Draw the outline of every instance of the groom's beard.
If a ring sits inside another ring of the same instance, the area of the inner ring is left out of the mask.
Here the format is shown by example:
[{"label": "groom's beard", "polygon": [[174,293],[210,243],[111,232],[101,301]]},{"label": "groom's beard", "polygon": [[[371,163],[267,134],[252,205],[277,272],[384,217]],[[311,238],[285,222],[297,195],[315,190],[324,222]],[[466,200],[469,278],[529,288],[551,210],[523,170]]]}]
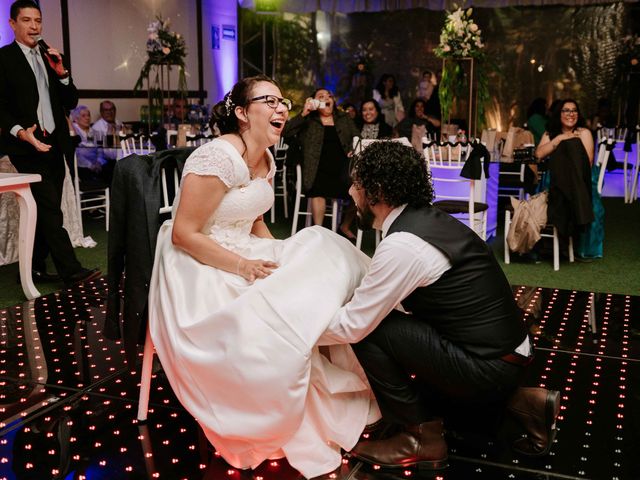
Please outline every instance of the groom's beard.
[{"label": "groom's beard", "polygon": [[368,203],[365,203],[364,207],[360,208],[356,203],[357,211],[357,225],[359,229],[364,231],[373,229],[373,224],[375,217]]}]

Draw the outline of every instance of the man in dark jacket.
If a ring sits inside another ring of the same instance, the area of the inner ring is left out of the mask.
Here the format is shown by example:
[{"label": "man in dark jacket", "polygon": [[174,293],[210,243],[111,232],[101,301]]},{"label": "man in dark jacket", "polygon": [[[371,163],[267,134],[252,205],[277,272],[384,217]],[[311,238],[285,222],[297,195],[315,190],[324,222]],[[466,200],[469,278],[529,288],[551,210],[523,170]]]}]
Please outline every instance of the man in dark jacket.
[{"label": "man in dark jacket", "polygon": [[0,48],[0,151],[7,154],[19,173],[40,173],[42,182],[30,184],[37,207],[37,221],[33,255],[33,277],[35,281],[54,281],[59,277],[46,273],[45,259],[50,252],[59,276],[67,283],[89,280],[100,276],[100,271],[83,268],[77,259],[67,232],[63,228],[63,217],[61,209],[62,188],[65,173],[63,152],[70,150],[70,138],[65,112],[76,106],[78,98],[76,89],[58,51],[52,48],[41,48],[38,43],[42,29],[42,19],[39,6],[30,0],[16,0],[10,8],[10,23],[15,35],[15,42]]},{"label": "man in dark jacket", "polygon": [[436,470],[447,466],[447,446],[443,436],[443,424],[439,417],[442,403],[495,405],[506,400],[510,410],[523,425],[528,435],[515,442],[514,448],[522,454],[536,456],[548,453],[555,433],[554,423],[559,410],[559,393],[540,388],[517,388],[533,356],[533,348],[506,278],[489,248],[473,231],[457,220],[432,206],[433,192],[424,159],[412,148],[391,141],[374,143],[354,158],[350,193],[356,204],[361,227],[382,229],[384,238],[377,248],[367,275],[349,303],[338,311],[325,335],[326,343],[354,343],[353,348],[366,373],[385,421],[399,426],[399,433],[385,439],[359,442],[351,454],[364,461],[387,467],[416,466]]}]

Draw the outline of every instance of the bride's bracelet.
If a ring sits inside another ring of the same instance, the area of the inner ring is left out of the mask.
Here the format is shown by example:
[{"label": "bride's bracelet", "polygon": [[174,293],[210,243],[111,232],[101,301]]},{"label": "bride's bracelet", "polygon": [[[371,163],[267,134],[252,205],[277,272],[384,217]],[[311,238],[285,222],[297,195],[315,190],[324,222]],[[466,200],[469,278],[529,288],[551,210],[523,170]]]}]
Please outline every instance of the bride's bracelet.
[{"label": "bride's bracelet", "polygon": [[240,270],[241,264],[243,260],[243,258],[239,258],[237,263],[236,270],[236,274],[240,276]]}]

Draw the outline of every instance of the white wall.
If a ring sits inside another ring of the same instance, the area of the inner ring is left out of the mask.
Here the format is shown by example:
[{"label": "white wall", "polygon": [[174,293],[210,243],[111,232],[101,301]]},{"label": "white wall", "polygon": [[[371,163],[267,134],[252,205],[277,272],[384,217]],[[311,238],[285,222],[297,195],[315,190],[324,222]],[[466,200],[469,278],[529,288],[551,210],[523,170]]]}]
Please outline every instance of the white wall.
[{"label": "white wall", "polygon": [[[213,104],[222,99],[225,93],[229,91],[238,80],[238,39],[239,33],[237,13],[237,0],[203,0],[203,54],[204,74],[204,89],[208,90],[209,95],[208,102]],[[235,40],[222,37],[223,25],[230,25],[235,27]],[[212,48],[212,27],[218,27],[220,32],[219,50]]]},{"label": "white wall", "polygon": [[[186,66],[188,89],[198,90],[197,25],[196,0],[68,0],[70,52],[64,52],[70,56],[74,82],[79,90],[132,90],[146,58],[147,25],[159,15],[171,21],[171,29],[184,36],[187,48]],[[212,104],[220,100],[237,80],[238,54],[237,0],[202,0],[203,89],[208,91],[207,103]],[[62,22],[59,0],[40,0],[43,18],[43,36],[50,45],[63,50]],[[138,120],[140,107],[146,103],[146,99],[109,98],[116,104],[118,118],[123,121]],[[8,25],[9,9],[13,0],[0,0],[0,46],[13,41],[13,33]],[[99,116],[99,104],[102,99],[81,98],[80,103],[90,108],[94,122]],[[235,30],[236,40],[222,38],[222,25],[231,25]],[[219,49],[212,49],[212,26],[218,26],[220,34]],[[170,79],[170,86],[175,89],[177,85],[177,72],[175,68]]]}]

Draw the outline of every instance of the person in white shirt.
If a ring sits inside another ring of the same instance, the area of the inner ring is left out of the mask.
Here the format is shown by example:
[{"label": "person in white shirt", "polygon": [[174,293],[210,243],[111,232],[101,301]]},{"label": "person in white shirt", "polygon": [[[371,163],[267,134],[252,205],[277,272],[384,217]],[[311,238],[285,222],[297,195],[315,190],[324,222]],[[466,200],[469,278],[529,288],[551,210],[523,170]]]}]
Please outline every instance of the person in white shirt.
[{"label": "person in white shirt", "polygon": [[337,312],[323,336],[325,344],[351,343],[372,387],[385,421],[398,427],[400,432],[386,439],[359,442],[351,453],[360,460],[385,467],[417,466],[436,471],[447,466],[447,445],[443,437],[442,404],[474,405],[480,414],[490,406],[507,404],[529,434],[514,443],[514,450],[525,455],[537,456],[547,454],[555,434],[554,423],[559,410],[559,393],[540,388],[518,388],[526,368],[533,358],[533,348],[508,282],[488,246],[468,227],[432,205],[433,191],[424,158],[412,148],[390,141],[381,141],[369,146],[353,159],[351,193],[358,210],[358,219],[363,229],[374,227],[382,231],[384,237],[374,254],[369,271],[349,302]]},{"label": "person in white shirt", "polygon": [[93,124],[92,129],[94,132],[101,133],[104,135],[109,134],[117,134],[122,128],[122,123],[116,117],[116,106],[111,100],[105,100],[100,103],[100,116],[102,117]]},{"label": "person in white shirt", "polygon": [[[92,135],[98,145],[102,145],[105,147],[118,147],[117,142],[117,137],[124,125],[116,117],[116,105],[111,101],[105,100],[100,103],[100,114],[101,118],[96,121],[91,127]],[[104,151],[105,157],[112,160],[116,160],[116,153],[111,151]]]}]

